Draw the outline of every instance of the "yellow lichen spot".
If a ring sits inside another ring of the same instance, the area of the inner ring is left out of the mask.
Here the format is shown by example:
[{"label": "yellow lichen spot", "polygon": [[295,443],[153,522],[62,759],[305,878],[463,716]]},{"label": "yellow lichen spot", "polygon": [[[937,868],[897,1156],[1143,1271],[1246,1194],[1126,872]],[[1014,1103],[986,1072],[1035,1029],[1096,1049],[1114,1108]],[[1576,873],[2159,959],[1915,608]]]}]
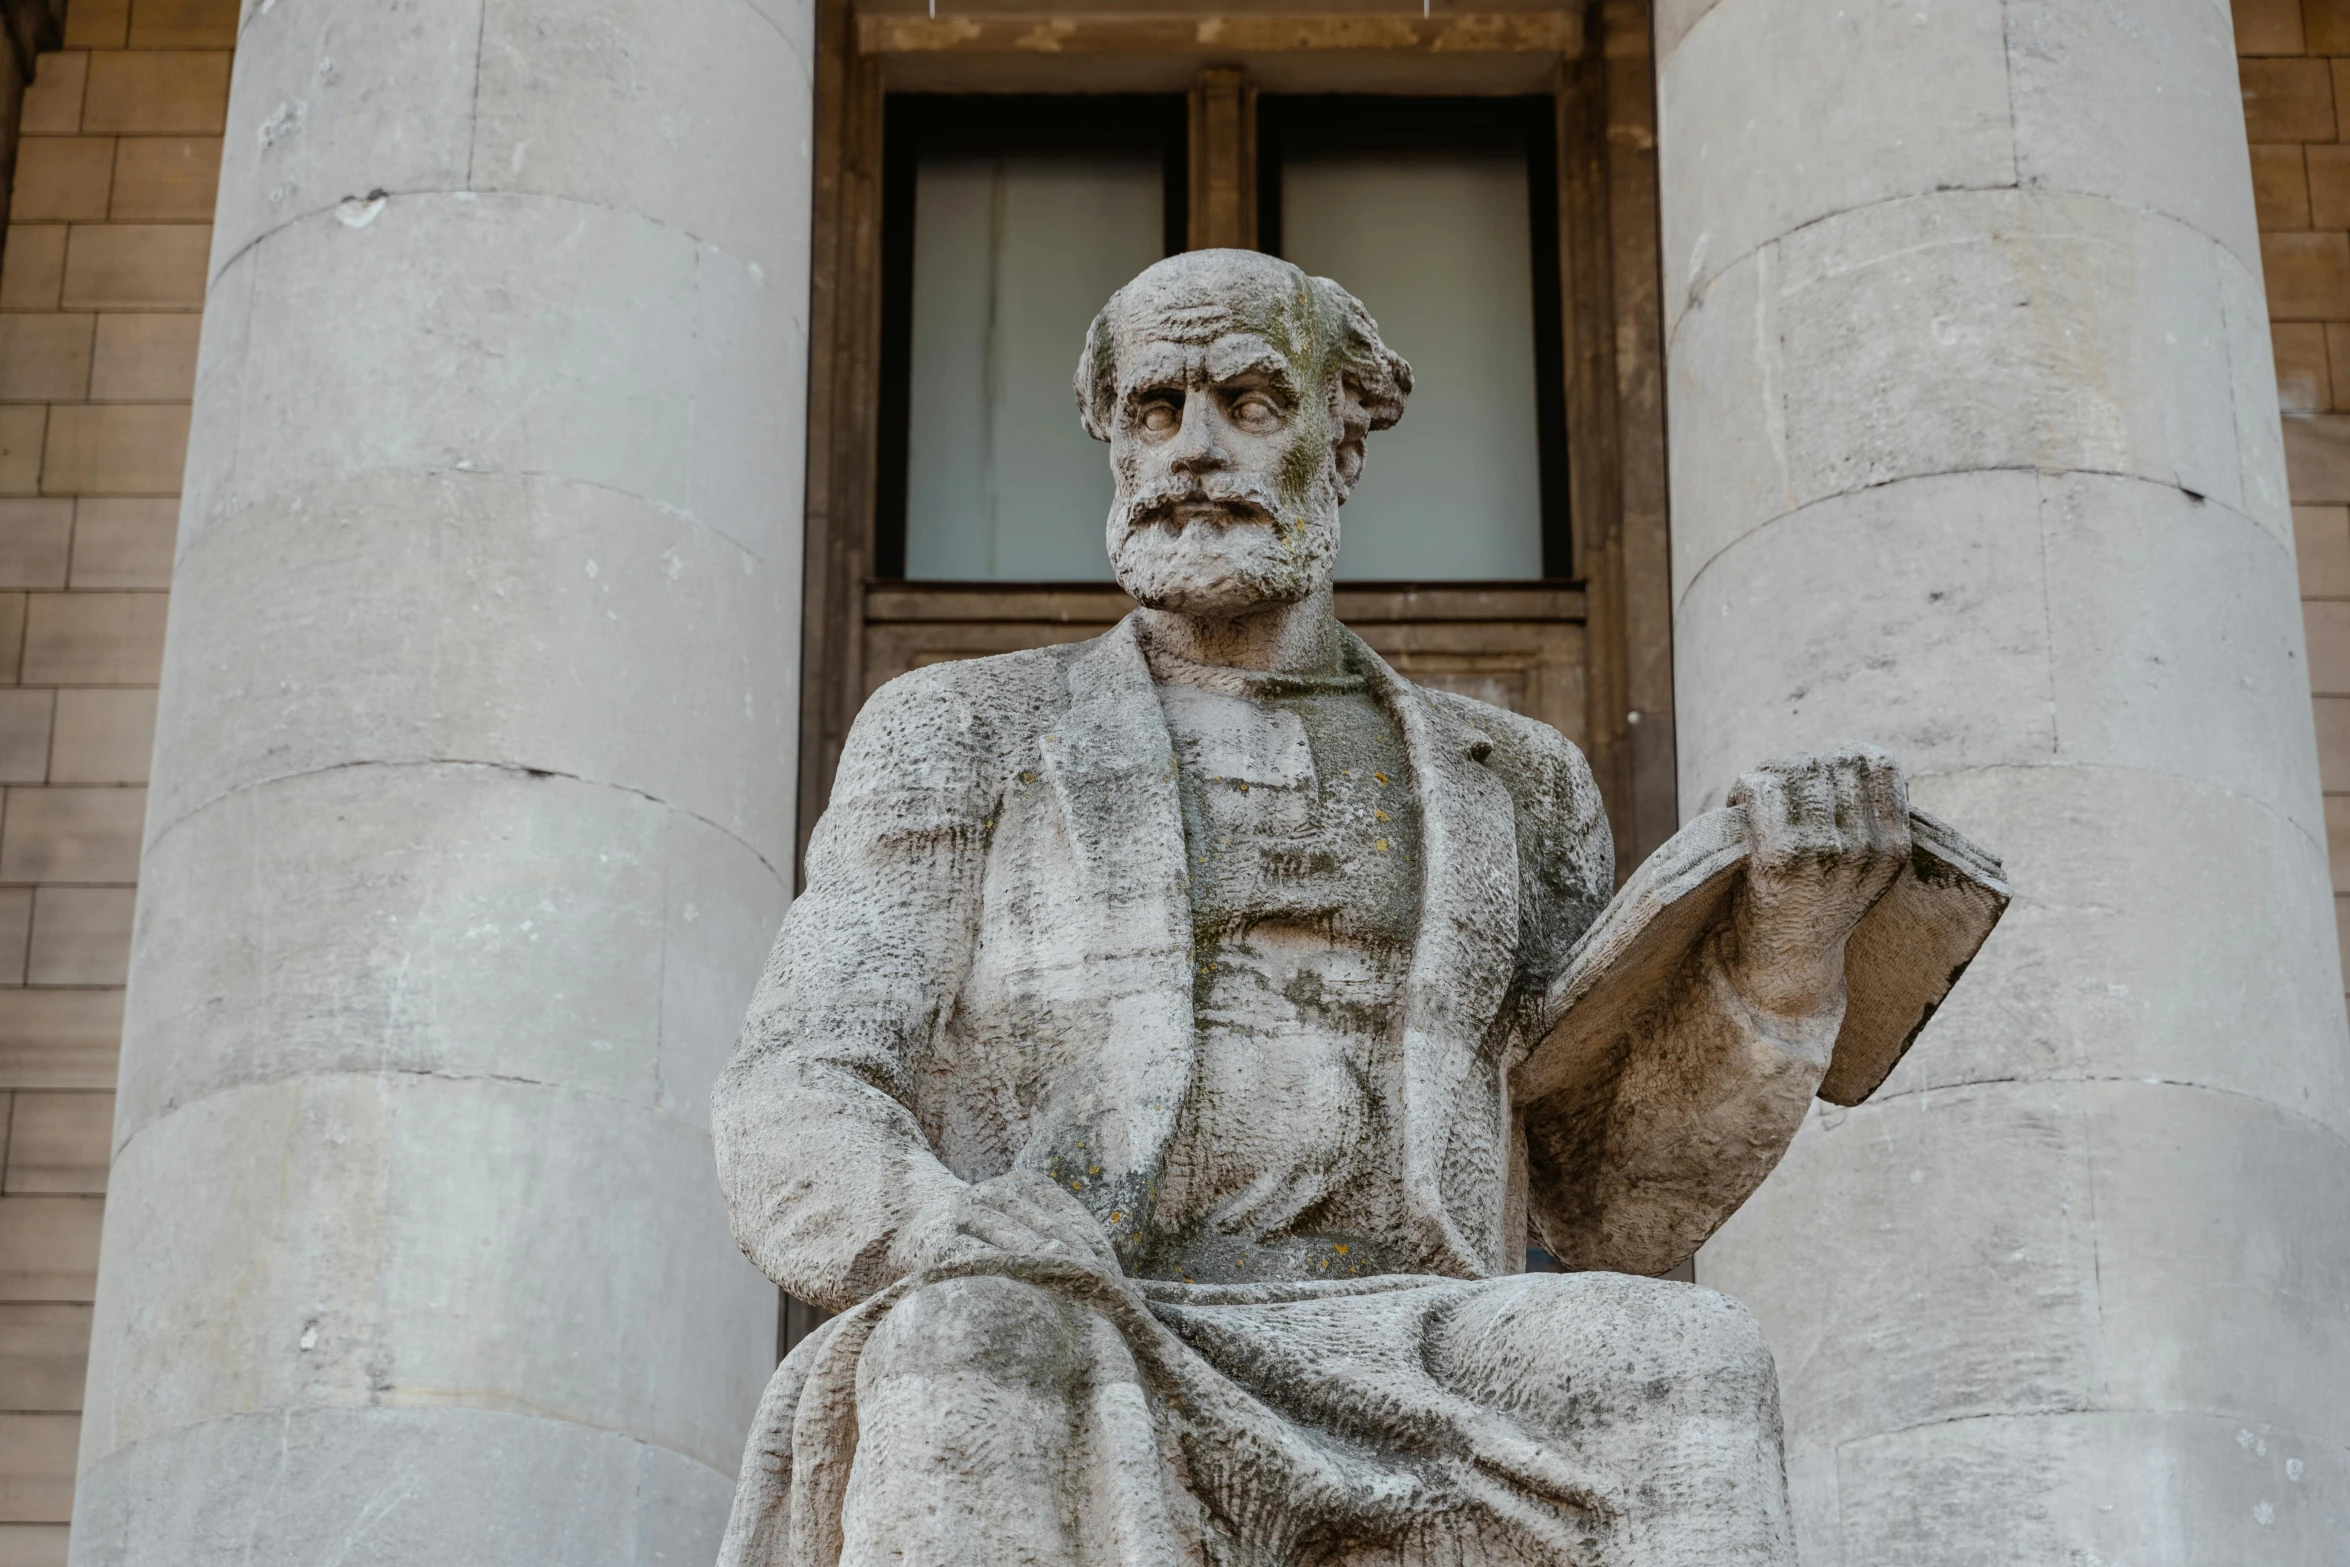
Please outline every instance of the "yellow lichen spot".
[{"label": "yellow lichen spot", "polygon": [[1029,783],[1034,781],[1035,774],[1031,772],[1022,772],[1021,777],[1022,783]]},{"label": "yellow lichen spot", "polygon": [[1390,781],[1387,775],[1383,772],[1379,772],[1375,771],[1372,776],[1381,787],[1385,787]]},{"label": "yellow lichen spot", "polygon": [[1118,1210],[1114,1210],[1109,1217],[1109,1222],[1114,1225],[1122,1221],[1123,1217],[1122,1211]]},{"label": "yellow lichen spot", "polygon": [[1375,809],[1374,816],[1376,821],[1385,822],[1391,819],[1388,812],[1381,809]]},{"label": "yellow lichen spot", "polygon": [[1098,1176],[1101,1172],[1100,1166],[1091,1166],[1088,1170],[1088,1175]]},{"label": "yellow lichen spot", "polygon": [[1375,841],[1375,847],[1378,852],[1384,853],[1389,851],[1390,847],[1389,841],[1383,837]]},{"label": "yellow lichen spot", "polygon": [[1244,779],[1242,780],[1236,780],[1240,792],[1245,793],[1249,791],[1249,783]]},{"label": "yellow lichen spot", "polygon": [[1340,1254],[1347,1254],[1350,1250],[1350,1246],[1346,1243],[1334,1243],[1334,1250]]},{"label": "yellow lichen spot", "polygon": [[1081,1179],[1073,1179],[1071,1183],[1071,1190],[1074,1191],[1082,1190],[1086,1183]]}]

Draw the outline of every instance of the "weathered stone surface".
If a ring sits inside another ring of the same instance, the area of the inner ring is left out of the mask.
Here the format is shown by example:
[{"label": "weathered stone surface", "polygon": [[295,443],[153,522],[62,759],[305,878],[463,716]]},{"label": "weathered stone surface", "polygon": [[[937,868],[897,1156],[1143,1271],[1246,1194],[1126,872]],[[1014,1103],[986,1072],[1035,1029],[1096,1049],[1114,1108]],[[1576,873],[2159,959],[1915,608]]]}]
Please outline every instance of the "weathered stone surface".
[{"label": "weathered stone surface", "polygon": [[105,1278],[98,1290],[75,1561],[110,1564],[545,1561],[620,1567],[710,1560],[758,1377],[773,1363],[775,1291],[730,1251],[708,1176],[707,1094],[781,908],[793,855],[812,10],[792,0],[550,6],[541,0],[283,1],[244,8],[163,670]]},{"label": "weathered stone surface", "polygon": [[[1690,0],[1660,13],[1662,164],[1668,211],[1755,215],[1750,256],[1701,281],[1670,341],[1678,705],[1685,810],[1721,799],[1743,756],[1859,731],[1917,758],[1916,797],[2009,850],[2016,906],[1874,1103],[1814,1113],[1775,1175],[1700,1254],[1697,1276],[1755,1306],[1784,1374],[1792,1509],[1806,1564],[2323,1560],[2342,1508],[2342,1245],[2330,1215],[2350,1174],[2350,1079],[2276,406],[2227,9],[2208,0],[1937,7],[1928,26],[2002,32],[1998,72],[1889,46],[1824,91],[1841,94],[1832,146],[1798,116],[1748,113],[1710,86],[1735,75],[1730,41],[1795,16],[1814,31],[1892,24],[1897,10],[1824,0]],[[1856,147],[1922,190],[1871,200],[1848,169]],[[2015,173],[1989,182],[1970,126],[2008,122]],[[1914,140],[1921,104],[1960,133]]]},{"label": "weathered stone surface", "polygon": [[471,177],[475,188],[563,197],[639,214],[682,230],[784,282],[804,274],[810,176],[805,141],[810,116],[809,38],[791,38],[744,0],[490,0],[485,9]]},{"label": "weathered stone surface", "polygon": [[[775,1293],[725,1245],[723,1209],[707,1186],[707,1139],[689,1122],[546,1084],[389,1071],[313,1075],[217,1092],[145,1127],[121,1149],[99,1269],[108,1278],[95,1320],[82,1452],[86,1470],[116,1451],[237,1415],[277,1420],[302,1409],[458,1408],[516,1413],[624,1435],[726,1474],[757,1389],[742,1373],[772,1356]],[[253,1246],[254,1234],[302,1236],[304,1245]],[[185,1168],[205,1171],[201,1187],[168,1179]]]},{"label": "weathered stone surface", "polygon": [[210,900],[213,919],[147,921],[138,932],[117,1140],[126,1142],[153,1119],[222,1086],[326,1072],[388,1071],[523,1079],[628,1102],[703,1123],[708,1090],[732,1042],[743,974],[753,972],[785,900],[777,874],[726,833],[639,794],[505,767],[333,767],[236,792],[162,834],[141,870],[151,900]]},{"label": "weathered stone surface", "polygon": [[785,421],[800,404],[791,379],[771,370],[805,356],[797,277],[752,278],[748,266],[677,229],[625,212],[527,194],[393,195],[362,224],[328,212],[290,226],[226,268],[207,313],[179,553],[185,558],[214,519],[268,497],[388,468],[547,475],[603,486],[701,520],[771,565],[797,556],[785,497],[796,494],[803,431]]},{"label": "weathered stone surface", "polygon": [[[1612,905],[1611,838],[1580,753],[1542,724],[1406,683],[1332,618],[1339,509],[1363,473],[1366,435],[1400,418],[1413,376],[1342,289],[1255,253],[1205,250],[1157,264],[1115,295],[1090,329],[1075,380],[1084,426],[1111,446],[1110,561],[1142,610],[1095,641],[922,670],[885,685],[859,716],[712,1122],[741,1246],[781,1285],[838,1315],[784,1361],[761,1404],[722,1561],[729,1567],[894,1560],[1046,1563],[1122,1559],[1560,1560],[1595,1552],[1642,1567],[1790,1561],[1772,1370],[1740,1308],[1714,1294],[1644,1278],[1683,1259],[1769,1171],[1842,1048],[1848,989],[1905,963],[1937,1000],[2005,903],[1992,861],[1937,827],[1973,897],[1955,941],[1873,946],[1861,922],[1927,878],[1900,768],[1868,747],[1790,758],[1742,776],[1726,811],[1665,847]],[[1582,1272],[1515,1278],[1531,1238]]]},{"label": "weathered stone surface", "polygon": [[[2205,1413],[2108,1413],[2083,1410],[2028,1418],[1996,1417],[1921,1427],[1852,1444],[1835,1455],[1835,1468],[1851,1500],[1837,1529],[1804,1537],[1821,1545],[1806,1567],[1854,1567],[1895,1555],[1925,1567],[2000,1567],[2022,1561],[2192,1561],[2210,1558],[2323,1564],[2350,1528],[2350,1452],[2288,1429]],[[1990,1491],[2013,1500],[1990,1510],[1966,1502]]]},{"label": "weathered stone surface", "polygon": [[470,1410],[313,1408],[231,1417],[177,1430],[118,1451],[81,1473],[73,1560],[97,1567],[138,1567],[163,1559],[196,1567],[241,1567],[250,1562],[340,1562],[386,1567],[422,1562],[596,1562],[621,1567],[687,1567],[713,1558],[724,1513],[727,1473],[625,1435],[526,1414]]},{"label": "weathered stone surface", "polygon": [[2287,499],[2279,481],[2273,363],[2264,319],[2242,303],[2259,299],[2255,275],[2207,236],[2177,221],[2087,198],[2004,191],[1944,191],[1823,218],[1734,264],[1675,328],[1670,376],[1675,413],[1704,421],[1709,440],[1673,444],[1676,596],[1720,553],[1753,530],[1817,500],[1909,477],[2002,470],[2105,473],[2175,486],[2248,516],[2281,541],[2290,538]]},{"label": "weathered stone surface", "polygon": [[[1934,1562],[1987,1564],[2042,1559],[2056,1545],[2135,1543],[2158,1559],[2196,1559],[2217,1540],[2272,1541],[2276,1560],[2323,1560],[2289,1548],[2344,1514],[2342,1388],[2350,1382],[2332,1306],[2350,1270],[2350,1251],[2332,1227],[2303,1222],[2304,1204],[2339,1204],[2350,1170],[2338,1133],[2256,1102],[2148,1080],[1976,1085],[1815,1114],[1772,1184],[1796,1204],[1749,1207],[1699,1261],[1705,1276],[1756,1304],[1787,1378],[1789,1424],[1807,1436],[1789,1455],[1790,1481],[1806,1547],[1828,1563],[1876,1561],[1896,1546]],[[1759,1260],[1817,1226],[1871,1236],[1882,1273],[1770,1269]],[[1983,1201],[1981,1194],[2024,1180],[2044,1201],[2026,1210]],[[1996,1517],[1961,1527],[1964,1498],[2004,1497]]]},{"label": "weathered stone surface", "polygon": [[[1885,201],[1948,189],[2012,187],[2016,177],[2015,134],[2006,98],[2009,53],[1998,7],[1861,3],[1828,7],[1805,0],[1744,0],[1710,10],[1704,25],[1677,48],[1660,38],[1661,238],[1668,330],[1714,280],[1762,246],[1817,220]],[[1684,4],[1660,8],[1659,35],[1670,33]],[[1800,157],[1778,156],[1776,150],[1800,142]],[[1696,119],[1680,113],[1684,103],[1704,106]]]},{"label": "weathered stone surface", "polygon": [[[1807,745],[1866,729],[1927,775],[1948,767],[2042,760],[2055,752],[2058,731],[2051,687],[2049,614],[2037,477],[2027,471],[1904,480],[1822,500],[1745,537],[1707,564],[1679,601],[1676,672],[1696,707],[1682,711],[1677,758],[1685,813],[1720,805],[1756,745]],[[1811,589],[1822,557],[1868,557],[1878,568],[1834,595]],[[1784,654],[1757,660],[1751,650],[1764,637]],[[1962,689],[1948,690],[1951,668],[1970,671]]]},{"label": "weathered stone surface", "polygon": [[[2115,767],[1985,767],[1918,779],[1914,797],[1935,812],[1974,823],[2004,847],[2016,900],[1977,964],[1883,1091],[1886,1096],[2015,1078],[2081,1077],[2190,1084],[2258,1100],[2350,1136],[2350,1059],[2335,1034],[2336,938],[2324,860],[2312,855],[2306,831],[2249,798],[2155,773]],[[2225,923],[2201,918],[2197,901],[2210,887],[2237,875],[2265,891]]]},{"label": "weathered stone surface", "polygon": [[[2237,512],[2162,484],[2084,474],[2043,477],[2006,469],[1877,486],[1812,505],[1746,538],[1714,560],[1684,594],[1676,642],[1691,694],[1681,706],[1680,772],[1686,809],[1709,808],[1724,799],[1743,760],[1773,746],[1813,747],[1870,728],[1926,772],[2033,762],[2132,767],[2189,778],[2257,800],[2320,838],[2313,735],[2305,719],[2309,678],[2300,616],[2276,613],[2297,591],[2292,553]],[[1821,559],[1870,561],[1834,594],[1815,589]],[[1758,635],[1782,650],[1770,660],[1751,656]]]},{"label": "weathered stone surface", "polygon": [[2087,194],[2165,214],[2200,230],[2222,244],[2247,271],[2257,275],[2259,251],[2251,185],[2246,173],[2244,101],[2227,7],[2204,0],[2020,0],[2005,7],[2017,175],[2024,187]]},{"label": "weathered stone surface", "polygon": [[701,0],[658,8],[627,0],[584,7],[534,0],[427,0],[423,5],[357,10],[253,8],[239,39],[212,265],[215,275],[253,243],[287,225],[350,203],[355,216],[375,194],[512,190],[641,214],[708,242],[786,284],[805,275],[813,10],[790,0]]},{"label": "weathered stone surface", "polygon": [[[704,818],[780,868],[791,862],[790,791],[797,736],[796,572],[778,573],[709,528],[599,486],[509,475],[400,471],[342,480],[275,496],[223,519],[181,567],[167,656],[174,684],[161,716],[151,839],[224,794],[279,777],[360,763],[471,763],[536,770],[635,791]],[[266,567],[286,586],[267,603],[247,605],[234,590]],[[322,636],[348,651],[351,668],[308,662]]]},{"label": "weathered stone surface", "polygon": [[264,235],[354,197],[359,207],[376,191],[404,194],[465,189],[472,154],[477,50],[482,31],[483,0],[419,0],[400,6],[252,5],[237,40],[210,270],[214,279]]}]

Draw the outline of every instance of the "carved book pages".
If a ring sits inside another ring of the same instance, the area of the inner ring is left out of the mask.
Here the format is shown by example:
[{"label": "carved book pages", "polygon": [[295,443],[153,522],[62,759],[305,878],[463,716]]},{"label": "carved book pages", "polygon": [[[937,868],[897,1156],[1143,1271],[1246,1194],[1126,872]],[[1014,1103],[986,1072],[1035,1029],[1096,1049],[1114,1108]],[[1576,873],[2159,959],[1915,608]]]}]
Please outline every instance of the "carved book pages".
[{"label": "carved book pages", "polygon": [[[1742,812],[1718,808],[1693,820],[1642,864],[1579,943],[1545,1005],[1553,1026],[1512,1075],[1513,1098],[1521,1107],[1545,1101],[1563,1105],[1595,1103],[1610,1093],[1627,1057],[1621,1046],[1642,1012],[1672,990],[1675,975],[1732,913],[1745,875],[1748,846]],[[1840,1106],[1861,1103],[1885,1080],[1973,958],[2011,898],[2000,861],[1925,811],[1911,811],[1911,860],[1852,932],[1845,951],[1846,1010],[1819,1096]]]}]

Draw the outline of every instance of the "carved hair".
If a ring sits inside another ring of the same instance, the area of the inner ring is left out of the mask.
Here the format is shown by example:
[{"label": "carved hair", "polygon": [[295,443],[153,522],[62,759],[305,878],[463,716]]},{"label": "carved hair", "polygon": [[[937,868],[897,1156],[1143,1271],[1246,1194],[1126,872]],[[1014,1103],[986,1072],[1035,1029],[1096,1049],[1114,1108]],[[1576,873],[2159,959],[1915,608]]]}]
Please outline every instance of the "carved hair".
[{"label": "carved hair", "polygon": [[1085,430],[1097,440],[1109,440],[1117,382],[1116,359],[1120,317],[1132,293],[1164,297],[1168,284],[1179,278],[1196,290],[1191,274],[1220,270],[1235,301],[1234,324],[1247,316],[1246,296],[1262,293],[1267,282],[1277,283],[1271,314],[1289,318],[1290,335],[1311,344],[1315,363],[1297,368],[1325,378],[1333,397],[1337,441],[1359,441],[1366,431],[1390,428],[1400,420],[1414,381],[1410,364],[1382,342],[1375,322],[1360,301],[1331,278],[1310,276],[1288,262],[1253,252],[1203,251],[1167,258],[1112,295],[1089,326],[1072,385]]}]

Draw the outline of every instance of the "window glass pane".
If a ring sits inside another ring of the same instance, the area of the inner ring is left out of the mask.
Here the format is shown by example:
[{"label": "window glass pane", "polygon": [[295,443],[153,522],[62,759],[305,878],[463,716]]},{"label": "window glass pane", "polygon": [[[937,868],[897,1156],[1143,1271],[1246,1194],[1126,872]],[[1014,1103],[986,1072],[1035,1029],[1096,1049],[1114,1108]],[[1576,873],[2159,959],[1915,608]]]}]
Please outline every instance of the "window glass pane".
[{"label": "window glass pane", "polygon": [[917,579],[1107,580],[1104,535],[1112,488],[1105,449],[1081,429],[1069,387],[1087,326],[1111,293],[1163,254],[1165,175],[1156,158],[1023,156],[986,159],[924,159],[916,173],[905,571]]},{"label": "window glass pane", "polygon": [[1363,482],[1342,512],[1341,579],[1535,578],[1543,572],[1531,247],[1524,158],[1484,153],[1375,155],[1285,159],[1281,173],[1281,232],[1283,253],[1309,273],[1333,277],[1366,304],[1387,343],[1412,362],[1418,383],[1400,425],[1371,437]]}]

